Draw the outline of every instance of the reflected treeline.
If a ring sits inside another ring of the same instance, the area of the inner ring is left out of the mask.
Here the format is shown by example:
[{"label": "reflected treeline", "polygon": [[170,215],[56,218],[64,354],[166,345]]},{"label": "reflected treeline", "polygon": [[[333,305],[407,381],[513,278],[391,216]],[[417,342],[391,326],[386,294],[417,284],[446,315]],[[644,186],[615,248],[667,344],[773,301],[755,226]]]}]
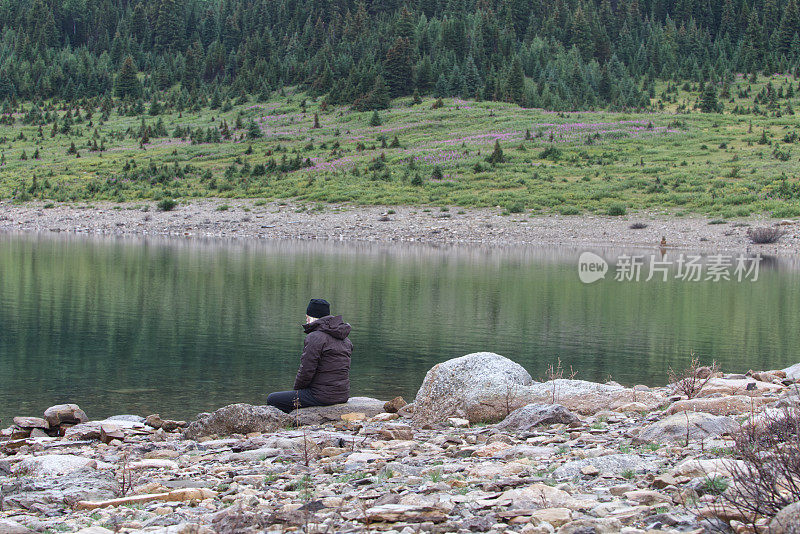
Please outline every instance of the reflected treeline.
[{"label": "reflected treeline", "polygon": [[[308,298],[324,297],[354,326],[353,394],[386,397],[399,394],[412,398],[426,371],[436,362],[480,350],[494,351],[521,362],[536,379],[557,358],[578,371],[578,378],[657,384],[664,382],[668,368],[686,365],[692,351],[703,361],[718,360],[727,371],[784,367],[799,360],[800,276],[796,258],[775,258],[763,264],[758,283],[667,282],[625,283],[608,280],[585,286],[577,278],[578,249],[460,247],[331,242],[97,239],[7,235],[0,237],[0,417],[38,413],[54,402],[77,401],[94,417],[128,412],[186,418],[230,402],[263,403],[268,391],[291,387],[303,338],[301,326]],[[622,251],[597,250],[604,258],[615,259]]]}]

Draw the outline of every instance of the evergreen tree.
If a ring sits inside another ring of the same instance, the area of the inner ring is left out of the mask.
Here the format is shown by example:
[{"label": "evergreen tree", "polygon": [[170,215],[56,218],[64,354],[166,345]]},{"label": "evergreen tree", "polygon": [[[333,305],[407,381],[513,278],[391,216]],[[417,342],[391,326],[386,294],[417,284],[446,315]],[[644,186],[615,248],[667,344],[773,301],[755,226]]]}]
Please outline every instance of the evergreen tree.
[{"label": "evergreen tree", "polygon": [[491,155],[487,157],[486,161],[493,164],[496,164],[505,162],[505,158],[501,147],[498,140],[496,139],[493,151]]},{"label": "evergreen tree", "polygon": [[408,95],[413,91],[412,67],[413,53],[408,39],[399,37],[388,51],[384,63],[384,70],[386,74],[386,82],[388,86],[391,97],[396,97]]},{"label": "evergreen tree", "polygon": [[158,5],[154,31],[154,38],[156,47],[161,50],[169,50],[175,47],[179,47],[181,42],[181,23],[182,15],[177,0],[159,0]]},{"label": "evergreen tree", "polygon": [[525,81],[520,57],[515,57],[506,79],[505,89],[506,93],[506,100],[513,103],[522,104],[524,103]]},{"label": "evergreen tree", "polygon": [[375,110],[387,109],[389,106],[391,98],[387,87],[382,76],[378,75],[376,78],[373,87],[368,96],[369,108]]},{"label": "evergreen tree", "polygon": [[121,98],[137,98],[140,96],[142,89],[132,57],[128,56],[125,60],[117,76],[115,86],[115,94]]},{"label": "evergreen tree", "polygon": [[382,125],[382,121],[379,114],[377,110],[374,110],[369,123],[370,126],[375,127]]},{"label": "evergreen tree", "polygon": [[707,113],[716,112],[719,110],[719,106],[716,89],[713,83],[708,82],[702,92],[700,102],[700,107],[701,111]]}]

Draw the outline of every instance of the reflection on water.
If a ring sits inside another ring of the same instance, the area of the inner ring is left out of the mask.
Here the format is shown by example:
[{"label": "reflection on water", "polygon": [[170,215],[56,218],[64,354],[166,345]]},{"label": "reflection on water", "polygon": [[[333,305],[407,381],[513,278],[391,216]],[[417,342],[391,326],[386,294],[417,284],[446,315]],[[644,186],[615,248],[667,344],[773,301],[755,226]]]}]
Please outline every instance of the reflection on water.
[{"label": "reflection on water", "polygon": [[[692,351],[705,362],[716,358],[728,372],[785,367],[800,360],[800,259],[775,257],[763,262],[758,282],[615,282],[612,275],[589,286],[578,281],[579,249],[495,248],[324,242],[104,239],[1,235],[0,252],[0,417],[40,414],[51,403],[76,401],[94,418],[120,413],[160,413],[165,417],[186,418],[231,402],[263,403],[269,391],[291,387],[303,339],[301,324],[308,298],[325,297],[353,326],[353,394],[387,398],[398,394],[413,397],[426,371],[436,362],[482,349],[503,354],[524,365],[536,379],[557,358],[578,371],[577,378],[653,384],[664,383],[668,368],[685,365]],[[622,250],[594,250],[613,264]]]}]

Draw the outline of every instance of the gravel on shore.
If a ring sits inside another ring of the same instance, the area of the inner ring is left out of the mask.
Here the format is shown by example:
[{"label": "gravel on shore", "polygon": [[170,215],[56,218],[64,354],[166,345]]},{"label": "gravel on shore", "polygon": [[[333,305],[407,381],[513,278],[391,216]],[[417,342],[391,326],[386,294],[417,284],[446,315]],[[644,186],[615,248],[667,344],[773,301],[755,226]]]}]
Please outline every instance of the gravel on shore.
[{"label": "gravel on shore", "polygon": [[[60,232],[93,235],[212,237],[250,239],[313,239],[388,242],[415,242],[437,244],[523,245],[589,247],[660,248],[663,237],[667,248],[705,252],[758,252],[775,255],[792,255],[800,252],[800,221],[753,218],[738,220],[716,220],[696,215],[680,217],[642,211],[621,217],[586,215],[577,216],[502,214],[500,209],[479,209],[302,204],[290,202],[258,202],[252,199],[203,199],[180,203],[173,211],[159,211],[153,203],[46,204],[41,202],[14,204],[8,201],[0,202],[0,232]],[[747,235],[750,228],[780,225],[786,233],[777,244],[753,245]],[[630,227],[637,223],[646,227],[637,229]]]}]

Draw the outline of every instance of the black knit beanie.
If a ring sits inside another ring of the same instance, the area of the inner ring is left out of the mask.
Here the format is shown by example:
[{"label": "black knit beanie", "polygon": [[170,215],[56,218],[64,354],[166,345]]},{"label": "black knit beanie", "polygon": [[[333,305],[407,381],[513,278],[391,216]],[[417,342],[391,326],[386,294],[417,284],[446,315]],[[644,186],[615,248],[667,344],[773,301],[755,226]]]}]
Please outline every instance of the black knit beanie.
[{"label": "black knit beanie", "polygon": [[311,300],[307,308],[306,314],[311,317],[319,319],[319,318],[324,317],[330,315],[330,304],[326,300],[322,299],[311,299]]}]

